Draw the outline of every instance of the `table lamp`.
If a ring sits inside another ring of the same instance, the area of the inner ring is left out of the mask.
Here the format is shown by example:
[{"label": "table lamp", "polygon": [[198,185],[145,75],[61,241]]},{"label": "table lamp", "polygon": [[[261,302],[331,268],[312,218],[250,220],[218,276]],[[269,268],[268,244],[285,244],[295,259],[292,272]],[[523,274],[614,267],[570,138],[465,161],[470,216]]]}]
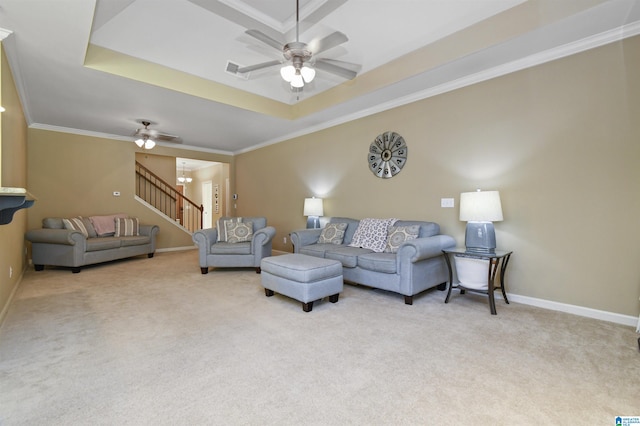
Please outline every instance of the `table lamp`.
[{"label": "table lamp", "polygon": [[303,215],[308,217],[307,224],[307,229],[312,228],[319,228],[319,216],[323,216],[323,199],[312,197],[314,198],[305,198],[303,211]]},{"label": "table lamp", "polygon": [[478,191],[472,192],[461,193],[460,200],[460,215],[459,219],[467,222],[465,237],[465,244],[467,251],[481,253],[494,253],[496,246],[496,240],[494,227],[492,222],[497,221],[503,221],[503,216],[499,191]]}]

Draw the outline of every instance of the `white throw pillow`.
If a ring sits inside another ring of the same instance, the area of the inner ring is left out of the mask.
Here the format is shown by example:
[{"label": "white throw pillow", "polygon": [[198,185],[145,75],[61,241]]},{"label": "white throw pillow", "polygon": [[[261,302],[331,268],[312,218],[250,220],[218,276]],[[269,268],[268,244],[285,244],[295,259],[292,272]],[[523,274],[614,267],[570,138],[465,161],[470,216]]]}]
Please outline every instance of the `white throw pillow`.
[{"label": "white throw pillow", "polygon": [[375,252],[383,252],[387,244],[388,228],[396,222],[397,218],[381,219],[365,218],[360,221],[349,246],[371,249]]}]

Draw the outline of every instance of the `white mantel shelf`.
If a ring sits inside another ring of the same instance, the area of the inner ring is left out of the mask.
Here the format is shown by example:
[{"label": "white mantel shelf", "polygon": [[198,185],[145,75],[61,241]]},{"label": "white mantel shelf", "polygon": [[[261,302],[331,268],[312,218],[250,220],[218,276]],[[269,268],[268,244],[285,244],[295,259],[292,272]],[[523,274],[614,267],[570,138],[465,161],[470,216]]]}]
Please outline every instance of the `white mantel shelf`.
[{"label": "white mantel shelf", "polygon": [[4,225],[10,223],[12,220],[15,212],[21,209],[30,207],[35,203],[35,199],[25,188],[0,187],[0,225]]}]

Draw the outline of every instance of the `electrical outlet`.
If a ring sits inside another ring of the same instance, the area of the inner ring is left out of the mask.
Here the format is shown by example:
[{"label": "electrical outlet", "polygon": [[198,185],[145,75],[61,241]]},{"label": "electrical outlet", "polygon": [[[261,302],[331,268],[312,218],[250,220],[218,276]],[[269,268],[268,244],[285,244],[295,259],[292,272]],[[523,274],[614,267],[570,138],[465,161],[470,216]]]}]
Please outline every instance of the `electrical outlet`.
[{"label": "electrical outlet", "polygon": [[13,271],[11,265],[9,268],[9,278],[12,278]]},{"label": "electrical outlet", "polygon": [[287,237],[284,237],[283,239],[283,243],[286,244],[287,244]]}]

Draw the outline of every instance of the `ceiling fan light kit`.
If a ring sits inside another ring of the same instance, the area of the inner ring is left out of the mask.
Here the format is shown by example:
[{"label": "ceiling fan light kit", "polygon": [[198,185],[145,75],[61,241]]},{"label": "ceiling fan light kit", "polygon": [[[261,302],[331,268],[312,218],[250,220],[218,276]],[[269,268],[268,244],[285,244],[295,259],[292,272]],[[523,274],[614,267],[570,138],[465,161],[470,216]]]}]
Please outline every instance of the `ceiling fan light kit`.
[{"label": "ceiling fan light kit", "polygon": [[157,144],[153,140],[148,138],[147,136],[142,136],[144,137],[135,140],[135,144],[140,148],[148,149],[152,149]]},{"label": "ceiling fan light kit", "polygon": [[[296,1],[296,40],[282,46],[280,42],[258,30],[252,29],[246,31],[245,33],[270,46],[280,50],[288,63],[280,69],[280,74],[284,81],[290,84],[292,91],[300,92],[304,86],[314,80],[316,73],[316,68],[329,72],[344,78],[351,79],[355,78],[357,72],[342,66],[342,64],[349,66],[356,65],[346,63],[338,64],[339,61],[327,62],[331,60],[320,58],[312,60],[313,56],[337,46],[348,41],[348,37],[338,30],[319,40],[314,40],[309,44],[299,41],[299,1]],[[279,60],[266,62],[237,69],[239,73],[244,73],[273,66],[283,62]],[[312,63],[315,67],[310,66]]]}]

